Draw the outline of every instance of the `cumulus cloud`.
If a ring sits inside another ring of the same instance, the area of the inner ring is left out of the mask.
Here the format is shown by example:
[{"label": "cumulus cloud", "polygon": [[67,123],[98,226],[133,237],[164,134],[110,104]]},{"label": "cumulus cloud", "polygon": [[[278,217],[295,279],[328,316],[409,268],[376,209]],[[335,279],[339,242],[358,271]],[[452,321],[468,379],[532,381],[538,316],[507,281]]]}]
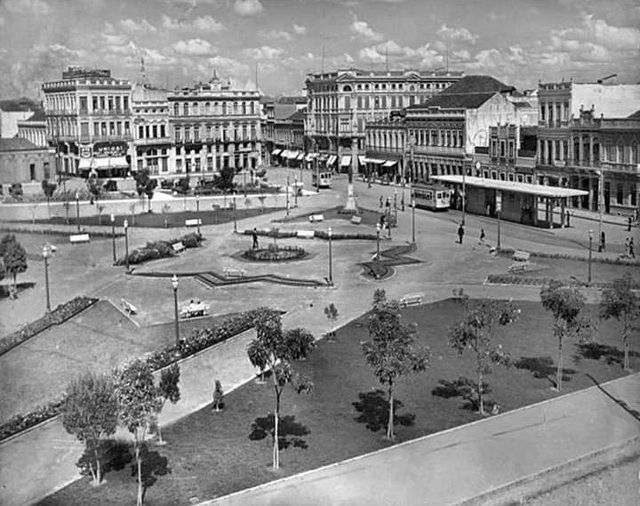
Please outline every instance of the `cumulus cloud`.
[{"label": "cumulus cloud", "polygon": [[554,44],[562,44],[566,41],[590,41],[611,49],[631,51],[638,51],[640,48],[640,29],[631,27],[620,27],[609,25],[605,20],[599,19],[595,19],[591,14],[583,14],[581,26],[565,29],[552,31],[552,37],[554,40]]},{"label": "cumulus cloud", "polygon": [[442,63],[442,58],[437,51],[433,49],[427,44],[414,48],[406,46],[401,46],[393,40],[383,43],[363,48],[358,53],[358,58],[364,62],[373,63],[381,63],[385,61],[387,56],[397,61],[408,63],[418,64],[422,66],[431,66]]},{"label": "cumulus cloud", "polygon": [[350,26],[350,30],[353,35],[352,37],[355,38],[357,37],[373,41],[378,41],[383,39],[383,35],[380,33],[375,31],[369,26],[367,22],[355,18]]},{"label": "cumulus cloud", "polygon": [[142,19],[139,23],[129,18],[120,21],[119,24],[121,28],[127,31],[132,32],[153,32],[157,31],[156,27],[154,26],[145,19]]},{"label": "cumulus cloud", "polygon": [[187,21],[184,19],[176,19],[166,15],[162,15],[162,26],[170,30],[195,30],[214,33],[226,30],[225,26],[210,15],[200,16],[191,21]]},{"label": "cumulus cloud", "polygon": [[249,71],[249,66],[246,64],[232,58],[221,56],[207,58],[209,69],[213,68],[224,69],[224,74],[233,76],[248,75]]},{"label": "cumulus cloud", "polygon": [[260,0],[236,0],[234,4],[234,10],[238,15],[243,16],[253,16],[259,14],[264,10]]},{"label": "cumulus cloud", "polygon": [[295,34],[299,35],[303,35],[307,34],[307,28],[304,26],[293,24],[293,30]]},{"label": "cumulus cloud", "polygon": [[173,45],[174,50],[179,54],[191,56],[199,56],[208,55],[214,52],[214,48],[208,41],[201,39],[191,39],[187,40],[180,40]]},{"label": "cumulus cloud", "polygon": [[9,11],[19,13],[31,13],[37,15],[47,15],[51,10],[49,4],[43,0],[4,0],[3,5]]},{"label": "cumulus cloud", "polygon": [[454,28],[448,27],[444,23],[436,33],[439,37],[447,40],[452,41],[468,42],[473,44],[477,39],[477,35],[473,34],[467,29],[463,27],[458,28]]},{"label": "cumulus cloud", "polygon": [[247,57],[259,60],[266,59],[272,59],[279,58],[284,52],[284,50],[280,48],[276,48],[268,46],[264,46],[257,48],[247,48],[243,50],[243,54]]},{"label": "cumulus cloud", "polygon": [[269,39],[282,39],[288,41],[292,41],[292,36],[289,32],[280,30],[272,30],[270,31],[260,31],[259,34],[263,37]]}]

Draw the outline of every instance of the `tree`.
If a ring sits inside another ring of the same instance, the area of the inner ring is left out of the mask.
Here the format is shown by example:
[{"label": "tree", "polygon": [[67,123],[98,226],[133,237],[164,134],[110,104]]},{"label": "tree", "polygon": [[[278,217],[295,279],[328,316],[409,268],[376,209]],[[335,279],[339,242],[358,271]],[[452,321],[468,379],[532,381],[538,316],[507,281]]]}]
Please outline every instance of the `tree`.
[{"label": "tree", "polygon": [[115,433],[117,425],[118,406],[113,379],[106,375],[98,375],[89,371],[71,383],[67,389],[66,397],[62,409],[62,422],[66,431],[85,444],[89,470],[95,486],[102,482],[102,471],[101,464],[102,458],[101,441],[107,437]]},{"label": "tree", "polygon": [[330,323],[330,331],[327,335],[331,338],[335,338],[335,332],[334,327],[339,315],[338,316],[338,311],[334,303],[330,303],[329,306],[324,307],[324,313]]},{"label": "tree", "polygon": [[[167,400],[174,404],[180,400],[180,391],[178,385],[180,377],[180,369],[178,364],[175,363],[162,371],[158,389],[158,396],[160,397],[161,401],[158,412],[158,416],[162,410]],[[158,428],[159,444],[164,444],[159,423],[157,427]]]},{"label": "tree", "polygon": [[314,336],[306,330],[301,328],[283,330],[279,311],[263,307],[257,309],[254,323],[256,331],[256,337],[248,347],[248,355],[252,364],[262,370],[271,369],[272,376],[275,393],[273,458],[273,469],[279,469],[279,450],[280,440],[278,432],[281,402],[281,397],[287,384],[291,384],[297,393],[310,392],[313,385],[308,379],[296,373],[293,367],[293,361],[307,357],[315,347]]},{"label": "tree", "polygon": [[512,363],[510,356],[504,352],[500,344],[496,345],[492,342],[494,329],[498,326],[504,326],[516,320],[520,312],[519,308],[511,302],[497,301],[482,302],[471,307],[465,299],[465,313],[461,320],[449,330],[449,344],[461,354],[466,350],[470,350],[475,354],[476,390],[476,401],[479,413],[484,416],[484,395],[486,385],[483,381],[483,377],[491,373],[493,364],[509,367]]},{"label": "tree", "polygon": [[214,182],[214,186],[222,190],[229,190],[233,189],[233,181],[235,174],[235,169],[232,167],[224,167],[220,169],[220,175],[215,177]]},{"label": "tree", "polygon": [[622,338],[624,350],[623,370],[630,370],[629,359],[629,339],[633,326],[633,322],[640,317],[640,297],[633,292],[635,283],[631,276],[628,272],[621,278],[613,281],[613,286],[604,290],[600,304],[600,317],[605,320],[613,318],[622,323]]},{"label": "tree", "polygon": [[25,272],[27,269],[27,259],[26,252],[13,234],[8,234],[4,236],[0,245],[0,252],[2,256],[6,273],[13,275],[13,295],[17,294],[17,274]]},{"label": "tree", "polygon": [[102,189],[98,181],[97,177],[94,173],[89,176],[87,180],[87,187],[92,198],[92,200],[97,202],[101,194]]},{"label": "tree", "polygon": [[134,436],[134,452],[137,465],[137,479],[138,483],[137,506],[143,506],[142,450],[145,446],[145,437],[149,426],[153,424],[162,401],[158,394],[158,390],[154,384],[153,376],[149,365],[139,359],[118,371],[116,391],[119,407],[119,422]]},{"label": "tree", "polygon": [[585,304],[585,298],[576,286],[564,286],[558,280],[553,280],[542,288],[540,294],[543,307],[552,313],[554,320],[553,332],[558,341],[558,356],[556,387],[559,392],[562,384],[563,354],[564,339],[572,337],[583,339],[589,335],[592,327],[591,321],[581,314]]},{"label": "tree", "polygon": [[389,412],[386,437],[391,440],[395,439],[394,428],[394,387],[401,378],[411,373],[417,373],[425,371],[429,364],[430,354],[429,349],[415,347],[413,332],[411,328],[402,324],[399,302],[395,300],[387,301],[384,290],[376,290],[373,299],[373,310],[368,323],[368,330],[371,340],[362,344],[362,348],[367,364],[372,368],[377,379],[387,391]]},{"label": "tree", "polygon": [[41,184],[43,192],[47,200],[47,204],[48,214],[50,218],[50,199],[52,198],[57,187],[56,183],[50,183],[47,179],[43,179]]},{"label": "tree", "polygon": [[151,201],[153,197],[154,191],[157,186],[157,180],[150,178],[149,171],[148,169],[144,169],[135,173],[134,178],[136,182],[136,191],[141,198],[144,194],[148,197],[149,212],[151,212]]}]

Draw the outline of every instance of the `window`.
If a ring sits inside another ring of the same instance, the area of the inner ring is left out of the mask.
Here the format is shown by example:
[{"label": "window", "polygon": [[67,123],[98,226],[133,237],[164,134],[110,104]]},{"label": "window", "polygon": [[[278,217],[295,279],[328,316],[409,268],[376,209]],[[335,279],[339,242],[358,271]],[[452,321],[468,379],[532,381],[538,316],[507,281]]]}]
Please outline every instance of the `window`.
[{"label": "window", "polygon": [[120,110],[121,97],[120,96],[116,96],[115,99],[115,106],[116,110]]},{"label": "window", "polygon": [[35,164],[33,163],[32,162],[29,166],[30,176],[30,180],[32,180],[32,181],[36,179],[35,168]]},{"label": "window", "polygon": [[157,138],[158,136],[158,132],[157,125],[153,125],[152,128],[152,134],[153,138]]},{"label": "window", "polygon": [[184,103],[183,106],[183,115],[187,116],[188,114],[189,116],[189,107],[188,103]]},{"label": "window", "polygon": [[179,116],[180,114],[179,109],[179,105],[180,104],[176,103],[174,105],[174,114],[175,116]]},{"label": "window", "polygon": [[623,204],[623,184],[619,182],[616,186],[616,203],[620,205]]},{"label": "window", "polygon": [[50,177],[50,167],[49,162],[44,162],[43,166],[44,172],[44,179],[49,179]]},{"label": "window", "polygon": [[123,99],[123,108],[125,111],[129,109],[128,97],[126,96],[124,96]]},{"label": "window", "polygon": [[178,128],[176,128],[175,131],[175,140],[178,142],[182,141],[181,140],[181,130]]},{"label": "window", "polygon": [[92,97],[92,110],[94,111],[98,110],[98,97],[94,97],[96,96]]},{"label": "window", "polygon": [[144,138],[144,128],[141,124],[138,128],[138,138],[140,139]]},{"label": "window", "polygon": [[199,127],[195,127],[194,130],[194,140],[197,141],[199,140],[200,136],[200,131]]},{"label": "window", "polygon": [[83,111],[87,111],[88,107],[88,102],[87,97],[80,97],[80,110]]},{"label": "window", "polygon": [[176,159],[176,171],[177,173],[181,173],[182,171],[182,159]]},{"label": "window", "polygon": [[100,126],[99,122],[95,122],[93,123],[94,129],[94,134],[95,136],[99,136],[100,134]]},{"label": "window", "polygon": [[506,155],[506,142],[503,140],[501,140],[500,143],[500,157],[504,158]]},{"label": "window", "polygon": [[160,136],[161,138],[165,138],[166,136],[165,129],[165,125],[160,125]]},{"label": "window", "polygon": [[146,138],[150,138],[151,137],[150,132],[150,127],[151,126],[147,125],[145,127],[145,136]]},{"label": "window", "polygon": [[195,161],[195,172],[200,172],[201,170],[201,160],[200,158],[196,158]]},{"label": "window", "polygon": [[105,109],[105,98],[106,97],[102,96],[100,98],[100,109],[103,110]]}]

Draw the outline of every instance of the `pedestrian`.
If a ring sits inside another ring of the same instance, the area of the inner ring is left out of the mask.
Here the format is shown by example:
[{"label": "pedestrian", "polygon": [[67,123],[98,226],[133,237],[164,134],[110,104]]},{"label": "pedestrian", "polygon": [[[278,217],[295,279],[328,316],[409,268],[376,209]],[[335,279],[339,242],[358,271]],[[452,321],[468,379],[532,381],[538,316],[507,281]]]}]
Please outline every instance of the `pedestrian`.
[{"label": "pedestrian", "polygon": [[461,222],[459,226],[457,232],[459,240],[458,242],[461,244],[463,243],[464,229],[463,225]]},{"label": "pedestrian", "polygon": [[480,241],[483,242],[484,242],[485,236],[485,232],[483,228],[481,228],[480,237]]},{"label": "pedestrian", "polygon": [[624,253],[626,255],[630,255],[629,251],[630,239],[628,236],[625,240]]},{"label": "pedestrian", "polygon": [[379,208],[382,209],[383,207],[383,198],[381,195],[379,198]]},{"label": "pedestrian", "polygon": [[405,205],[404,192],[401,197],[401,209],[404,213],[405,209]]},{"label": "pedestrian", "polygon": [[629,253],[630,257],[635,259],[634,242],[633,237],[631,237],[629,243]]},{"label": "pedestrian", "polygon": [[629,232],[631,231],[632,223],[632,217],[630,216],[629,215],[628,220],[627,231]]},{"label": "pedestrian", "polygon": [[567,211],[566,215],[567,217],[567,227],[570,227],[570,221],[571,215],[571,211]]},{"label": "pedestrian", "polygon": [[217,378],[214,383],[213,402],[212,409],[218,412],[222,408],[223,404],[223,398],[224,394],[221,385],[221,383]]},{"label": "pedestrian", "polygon": [[385,206],[387,210],[387,213],[390,209],[390,205],[391,205],[390,199],[391,198],[387,197]]},{"label": "pedestrian", "polygon": [[254,226],[254,228],[252,232],[252,237],[253,241],[252,245],[252,249],[257,249],[259,248],[258,239],[257,230]]},{"label": "pedestrian", "polygon": [[605,239],[605,233],[603,230],[601,233],[600,242],[600,246],[599,251],[604,253],[606,244]]}]

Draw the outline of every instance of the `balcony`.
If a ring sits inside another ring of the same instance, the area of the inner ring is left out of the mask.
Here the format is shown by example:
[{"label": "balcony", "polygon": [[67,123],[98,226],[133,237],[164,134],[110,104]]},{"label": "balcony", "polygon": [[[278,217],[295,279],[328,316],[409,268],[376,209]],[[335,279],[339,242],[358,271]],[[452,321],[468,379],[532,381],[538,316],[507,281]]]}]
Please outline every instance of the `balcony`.
[{"label": "balcony", "polygon": [[135,145],[141,146],[161,144],[170,144],[173,140],[168,136],[163,137],[149,138],[136,138],[134,141]]},{"label": "balcony", "polygon": [[133,139],[130,133],[127,133],[119,135],[81,135],[74,139],[79,139],[80,143],[110,142],[129,142],[133,140]]},{"label": "balcony", "polygon": [[625,174],[636,175],[640,175],[640,163],[621,163],[605,161],[600,164],[602,168],[608,171],[616,172],[620,172]]},{"label": "balcony", "polygon": [[535,150],[525,150],[521,149],[517,151],[517,156],[520,158],[536,158],[536,154],[537,154]]},{"label": "balcony", "polygon": [[460,147],[434,146],[428,146],[416,145],[414,149],[415,153],[419,154],[434,155],[446,155],[465,156],[465,152],[464,148]]},{"label": "balcony", "polygon": [[131,109],[97,109],[91,110],[85,109],[81,109],[77,112],[81,115],[94,116],[131,116]]}]

